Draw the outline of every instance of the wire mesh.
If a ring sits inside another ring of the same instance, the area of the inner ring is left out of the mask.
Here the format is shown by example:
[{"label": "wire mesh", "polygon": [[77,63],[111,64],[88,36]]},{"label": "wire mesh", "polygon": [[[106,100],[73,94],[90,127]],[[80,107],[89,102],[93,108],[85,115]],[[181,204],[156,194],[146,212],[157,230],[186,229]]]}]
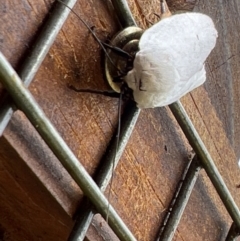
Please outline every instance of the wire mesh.
[{"label": "wire mesh", "polygon": [[[0,73],[3,84],[7,89],[12,97],[18,105],[18,107],[24,111],[35,127],[40,133],[59,159],[76,181],[84,192],[90,199],[102,214],[106,214],[107,206],[108,202],[94,182],[71,152],[66,144],[58,135],[58,134],[47,119],[32,97],[28,90],[23,87],[15,72],[11,68],[7,63],[7,68],[5,68],[6,61],[1,54],[0,64],[1,66]],[[224,204],[234,222],[232,227],[229,232],[231,235],[233,227],[239,229],[240,227],[240,212],[211,157],[180,102],[171,105],[170,108],[197,155]],[[37,71],[48,51],[63,23],[67,17],[69,10],[59,4],[51,18],[47,24],[49,27],[44,29],[37,45],[38,47],[33,50],[31,57],[24,65],[20,74],[25,84],[29,85]],[[126,226],[117,215],[114,209],[110,206],[109,214],[110,224],[118,236],[123,240],[136,240]],[[113,5],[121,23],[124,27],[136,24],[125,0],[112,0]],[[3,132],[13,112],[13,104],[9,98],[5,105],[0,111],[0,135]],[[123,137],[123,147],[118,152],[123,152],[140,110],[133,107],[127,117],[129,121],[124,128],[128,132],[128,136]],[[109,172],[109,165],[106,166],[106,175],[101,177],[101,181],[99,181],[99,186],[105,187],[107,183],[103,184],[107,175],[110,179]],[[65,1],[71,7],[75,1]],[[88,220],[88,224],[83,222],[82,224],[86,230],[89,224]],[[14,78],[9,77],[9,73],[13,74]],[[76,235],[74,240],[80,240]],[[235,239],[226,239],[230,241]],[[107,158],[112,159],[109,155]],[[91,211],[90,209],[87,216]]]}]

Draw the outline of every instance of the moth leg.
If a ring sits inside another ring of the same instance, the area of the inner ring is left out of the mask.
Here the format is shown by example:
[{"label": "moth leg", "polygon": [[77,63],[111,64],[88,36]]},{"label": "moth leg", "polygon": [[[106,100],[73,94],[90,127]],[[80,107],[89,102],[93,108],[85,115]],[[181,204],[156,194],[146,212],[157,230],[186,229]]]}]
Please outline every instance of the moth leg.
[{"label": "moth leg", "polygon": [[161,10],[161,19],[169,17],[172,15],[170,11],[166,2],[166,0],[160,0]]},{"label": "moth leg", "polygon": [[115,53],[127,59],[133,59],[133,56],[128,53],[122,49],[118,47],[109,45],[109,44],[102,42],[102,45],[105,47],[110,49]]},{"label": "moth leg", "polygon": [[71,84],[67,84],[67,87],[72,90],[76,92],[88,93],[97,94],[109,97],[115,98],[119,98],[120,96],[120,94],[115,92],[111,90],[102,91],[98,90],[86,89],[78,89],[72,85]]}]

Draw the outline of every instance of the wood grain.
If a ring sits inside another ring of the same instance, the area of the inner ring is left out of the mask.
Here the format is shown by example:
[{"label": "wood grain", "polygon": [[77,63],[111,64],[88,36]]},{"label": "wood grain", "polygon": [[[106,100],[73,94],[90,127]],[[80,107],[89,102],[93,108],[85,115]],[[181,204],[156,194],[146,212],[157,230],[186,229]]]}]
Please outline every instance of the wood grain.
[{"label": "wood grain", "polygon": [[[9,241],[38,240],[66,240],[74,224],[74,215],[77,211],[82,197],[82,192],[47,147],[23,114],[17,110],[0,140],[0,239]],[[88,31],[72,13],[59,34],[30,87],[31,92],[64,139],[91,175],[94,173],[116,127],[118,100],[86,93],[76,93],[66,87],[69,82],[77,87],[106,90],[108,87],[103,77],[102,56],[101,50]],[[143,241],[154,240],[188,159],[191,148],[167,106],[166,108],[143,110],[134,131],[114,176],[111,202],[138,240]],[[183,98],[182,102],[216,163],[238,205],[240,204],[239,191],[236,187],[240,182],[237,164],[239,139],[238,106],[238,38],[239,21],[238,14],[239,6],[237,0],[227,2],[208,0],[210,1],[198,1],[194,10],[209,14],[213,18],[219,32],[218,43],[207,62],[208,81],[205,85]],[[204,171],[202,171],[193,192],[176,234],[173,240],[224,240],[231,224],[231,220]],[[18,1],[10,0],[6,3],[0,3],[0,49],[16,69],[24,58],[30,45],[50,8],[52,1]],[[96,33],[103,42],[115,34],[119,28],[115,15],[105,1],[97,0],[81,0],[76,4],[75,11],[86,20],[90,26],[95,26]],[[158,1],[132,1],[128,2],[139,25],[145,28],[158,20],[154,14],[159,5]],[[168,1],[173,10],[192,9],[193,1],[172,1]],[[87,237],[91,240],[90,232]]]}]

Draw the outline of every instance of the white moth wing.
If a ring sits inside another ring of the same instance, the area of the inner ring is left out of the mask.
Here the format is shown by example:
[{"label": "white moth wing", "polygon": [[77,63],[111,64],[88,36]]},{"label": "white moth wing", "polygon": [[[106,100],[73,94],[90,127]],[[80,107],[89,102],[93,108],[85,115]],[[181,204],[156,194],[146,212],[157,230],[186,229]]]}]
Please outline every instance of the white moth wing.
[{"label": "white moth wing", "polygon": [[204,62],[216,44],[217,32],[210,17],[199,13],[186,13],[171,16],[162,20],[144,32],[139,43],[139,51],[136,55],[134,62],[134,67],[127,75],[125,79],[128,85],[133,91],[134,98],[137,103],[139,108],[148,108],[168,105],[176,101],[188,92],[202,84],[206,80]]}]

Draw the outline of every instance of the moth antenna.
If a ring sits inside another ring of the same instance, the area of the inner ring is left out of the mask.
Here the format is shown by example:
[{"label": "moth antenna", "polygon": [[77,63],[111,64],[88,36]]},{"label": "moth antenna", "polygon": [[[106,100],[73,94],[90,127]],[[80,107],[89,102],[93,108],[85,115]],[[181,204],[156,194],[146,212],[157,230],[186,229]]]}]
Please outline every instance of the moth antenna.
[{"label": "moth antenna", "polygon": [[76,12],[65,3],[63,1],[59,0],[56,0],[59,2],[69,9],[85,26],[91,33],[94,38],[98,43],[103,50],[110,62],[116,69],[122,73],[118,68],[113,62],[108,53],[101,40],[97,37],[95,33],[92,29],[86,22],[86,21],[79,16]]},{"label": "moth antenna", "polygon": [[116,144],[115,151],[112,163],[112,176],[110,181],[108,195],[107,193],[108,204],[106,217],[106,221],[108,224],[109,212],[109,208],[110,204],[109,200],[110,200],[111,193],[113,182],[114,171],[116,163],[116,160],[117,152],[119,144],[119,140],[121,128],[121,123],[122,101],[124,89],[124,88],[125,87],[121,88],[119,99],[118,106],[118,122],[117,129],[116,140]]}]

